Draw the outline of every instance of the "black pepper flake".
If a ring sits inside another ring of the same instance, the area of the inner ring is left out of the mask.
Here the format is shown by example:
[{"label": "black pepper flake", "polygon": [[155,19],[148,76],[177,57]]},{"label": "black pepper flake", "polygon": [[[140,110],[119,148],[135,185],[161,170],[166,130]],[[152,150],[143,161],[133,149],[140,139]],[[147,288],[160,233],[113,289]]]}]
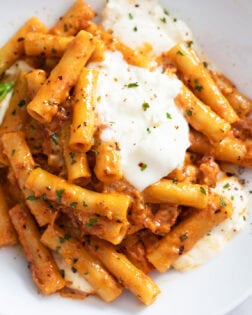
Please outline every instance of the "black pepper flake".
[{"label": "black pepper flake", "polygon": [[179,247],[178,250],[178,254],[181,255],[183,254],[185,247],[184,249],[184,245],[183,245]]}]

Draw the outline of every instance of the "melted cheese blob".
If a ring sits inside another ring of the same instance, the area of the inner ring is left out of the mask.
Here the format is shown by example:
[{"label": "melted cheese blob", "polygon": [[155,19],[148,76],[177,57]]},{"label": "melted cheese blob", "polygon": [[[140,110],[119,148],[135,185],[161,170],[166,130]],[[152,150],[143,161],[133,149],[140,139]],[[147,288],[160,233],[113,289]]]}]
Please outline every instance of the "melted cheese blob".
[{"label": "melted cheese blob", "polygon": [[140,191],[169,173],[176,168],[183,165],[186,150],[189,146],[189,127],[182,113],[175,104],[174,100],[181,88],[181,82],[176,78],[163,74],[158,70],[152,71],[127,64],[119,52],[106,52],[104,61],[90,64],[89,67],[94,68],[99,70],[99,76],[97,90],[97,111],[100,123],[107,126],[101,135],[101,140],[106,141],[114,141],[119,144],[121,157],[121,164],[124,176],[128,181]]},{"label": "melted cheese blob", "polygon": [[246,193],[236,177],[222,177],[217,184],[214,191],[228,198],[233,203],[233,213],[231,217],[225,220],[206,235],[202,239],[198,241],[192,249],[178,258],[173,265],[174,268],[178,270],[187,270],[195,268],[203,264],[221,251],[228,241],[244,228],[248,202]]},{"label": "melted cheese blob", "polygon": [[190,40],[192,39],[191,31],[184,22],[176,18],[172,18],[167,11],[160,6],[157,1],[153,0],[111,0],[107,2],[103,15],[102,25],[107,30],[112,30],[115,37],[119,39],[125,44],[132,48],[141,47],[145,43],[151,44],[156,55],[159,55],[163,52],[170,50],[175,45],[180,42]]}]

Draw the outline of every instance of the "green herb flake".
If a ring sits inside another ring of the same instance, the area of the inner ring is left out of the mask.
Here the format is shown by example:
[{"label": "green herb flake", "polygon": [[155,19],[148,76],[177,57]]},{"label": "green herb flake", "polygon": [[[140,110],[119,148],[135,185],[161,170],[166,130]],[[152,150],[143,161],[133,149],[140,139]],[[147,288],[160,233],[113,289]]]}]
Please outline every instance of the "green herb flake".
[{"label": "green herb flake", "polygon": [[230,199],[233,201],[234,201],[235,197],[232,195]]},{"label": "green herb flake", "polygon": [[136,25],[133,29],[134,32],[137,32],[138,30],[137,26]]},{"label": "green herb flake", "polygon": [[192,110],[186,110],[186,112],[187,116],[191,117],[192,115]]},{"label": "green herb flake", "polygon": [[83,203],[83,207],[88,207],[88,205],[84,200]]},{"label": "green herb flake", "polygon": [[246,216],[243,216],[243,220],[246,221]]},{"label": "green herb flake", "polygon": [[141,171],[143,171],[147,168],[147,164],[141,162],[141,163],[138,164],[139,167]]},{"label": "green herb flake", "polygon": [[55,250],[57,254],[58,252],[59,254],[59,252],[61,248],[61,246],[57,246]]},{"label": "green herb flake", "polygon": [[133,18],[134,18],[132,14],[133,13],[129,13],[128,16],[131,21]]},{"label": "green herb flake", "polygon": [[166,115],[167,120],[168,119],[172,119],[172,118],[171,114],[167,112]]},{"label": "green herb flake", "polygon": [[178,182],[177,178],[173,178],[172,182],[174,183],[172,184],[178,184]]},{"label": "green herb flake", "polygon": [[75,154],[76,156],[75,152],[70,152],[69,155],[71,159],[71,165],[75,164],[77,162],[75,158]]},{"label": "green herb flake", "polygon": [[12,157],[15,153],[17,151],[14,149],[12,149],[11,154]]},{"label": "green herb flake", "polygon": [[227,183],[222,187],[225,189],[231,188],[230,187],[230,185],[231,184]]},{"label": "green herb flake", "polygon": [[220,201],[220,206],[222,207],[226,207],[227,205],[227,204],[221,196]]},{"label": "green herb flake", "polygon": [[100,102],[101,100],[101,96],[98,96],[97,98],[97,102]]},{"label": "green herb flake", "polygon": [[202,186],[200,188],[200,192],[205,195],[207,194],[207,193],[206,189]]},{"label": "green herb flake", "polygon": [[142,109],[145,111],[147,111],[148,107],[149,109],[150,107],[149,103],[145,102],[142,104]]},{"label": "green herb flake", "polygon": [[60,271],[62,278],[65,278],[65,270],[64,269],[60,269]]},{"label": "green herb flake", "polygon": [[18,106],[19,107],[21,108],[26,105],[26,101],[27,100],[23,99],[19,101]]},{"label": "green herb flake", "polygon": [[165,15],[169,16],[169,13],[167,9],[164,9],[163,11]]},{"label": "green herb flake", "polygon": [[52,141],[55,145],[58,145],[58,138],[56,133],[54,133],[50,135],[50,137]]},{"label": "green herb flake", "polygon": [[200,92],[201,91],[202,91],[204,87],[203,86],[199,84],[199,80],[197,79],[195,79],[194,82],[194,89]]},{"label": "green herb flake", "polygon": [[150,128],[147,128],[146,130],[149,135],[151,132]]},{"label": "green herb flake", "polygon": [[173,22],[177,22],[177,18],[173,18]]},{"label": "green herb flake", "polygon": [[98,221],[98,219],[96,218],[90,218],[89,221],[84,225],[87,227],[93,227]]},{"label": "green herb flake", "polygon": [[57,199],[56,200],[57,203],[61,203],[62,196],[65,190],[63,189],[59,190],[56,190]]},{"label": "green herb flake", "polygon": [[160,19],[161,22],[166,23],[167,22],[165,17],[164,17]]},{"label": "green herb flake", "polygon": [[184,55],[179,49],[176,54],[181,56],[185,56]]},{"label": "green herb flake", "polygon": [[40,199],[40,197],[36,197],[35,195],[30,195],[25,199],[31,201],[32,201]]},{"label": "green herb flake", "polygon": [[0,83],[0,101],[2,101],[6,96],[13,88],[14,86],[14,82],[3,82],[5,83]]},{"label": "green herb flake", "polygon": [[78,261],[78,258],[73,258],[73,262],[75,265]]},{"label": "green herb flake", "polygon": [[139,86],[138,82],[133,82],[135,83],[130,83],[125,86],[128,88],[134,88]]},{"label": "green herb flake", "polygon": [[76,208],[78,203],[76,202],[72,202],[70,205],[71,208],[75,209]]}]

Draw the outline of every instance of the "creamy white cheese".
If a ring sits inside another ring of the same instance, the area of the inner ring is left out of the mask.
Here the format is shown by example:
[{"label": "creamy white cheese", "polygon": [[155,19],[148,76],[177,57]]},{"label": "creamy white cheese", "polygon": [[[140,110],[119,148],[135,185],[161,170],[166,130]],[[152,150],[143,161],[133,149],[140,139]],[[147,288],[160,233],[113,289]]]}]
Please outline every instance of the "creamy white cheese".
[{"label": "creamy white cheese", "polygon": [[236,177],[223,177],[218,183],[214,190],[218,193],[227,197],[232,202],[234,210],[232,216],[221,223],[195,244],[195,246],[188,252],[177,259],[173,265],[174,268],[178,270],[186,270],[195,268],[207,262],[212,257],[219,253],[230,239],[243,229],[246,223],[246,215],[248,203],[247,195]]},{"label": "creamy white cheese", "polygon": [[101,136],[102,141],[108,141],[112,140],[119,143],[120,149],[122,170],[125,178],[140,191],[151,184],[157,181],[177,167],[183,165],[186,150],[189,145],[189,130],[188,125],[182,113],[175,105],[174,100],[181,88],[181,82],[177,79],[162,73],[158,70],[152,72],[148,70],[127,64],[119,52],[106,52],[104,61],[99,63],[92,63],[88,67],[99,69],[99,76],[97,90],[97,111],[100,123],[107,125]]},{"label": "creamy white cheese", "polygon": [[106,5],[103,15],[102,25],[107,30],[112,30],[115,37],[119,39],[131,48],[136,48],[142,46],[144,42],[151,44],[156,55],[159,55],[163,52],[170,50],[173,46],[182,41],[191,40],[192,38],[191,32],[185,23],[178,19],[170,16],[169,13],[160,6],[157,1],[153,0],[109,0]]}]

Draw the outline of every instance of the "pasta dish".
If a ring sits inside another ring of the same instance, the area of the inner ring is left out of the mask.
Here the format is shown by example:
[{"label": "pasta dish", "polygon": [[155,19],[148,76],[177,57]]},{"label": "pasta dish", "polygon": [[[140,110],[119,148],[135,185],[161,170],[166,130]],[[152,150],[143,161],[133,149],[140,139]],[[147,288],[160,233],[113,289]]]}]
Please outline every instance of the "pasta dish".
[{"label": "pasta dish", "polygon": [[48,29],[37,17],[31,17],[0,49],[0,247],[20,244],[33,280],[41,293],[48,295],[58,292],[61,296],[82,299],[94,294],[106,302],[112,302],[127,288],[145,305],[151,305],[160,293],[159,286],[150,278],[153,270],[163,273],[172,268],[182,271],[200,266],[218,253],[231,238],[244,228],[246,223],[247,201],[246,193],[234,171],[234,166],[252,167],[252,122],[249,116],[252,110],[252,101],[240,92],[231,81],[212,67],[197,51],[192,32],[184,22],[174,17],[154,0],[107,0],[99,24],[93,9],[82,0],[76,0],[60,19]]}]

